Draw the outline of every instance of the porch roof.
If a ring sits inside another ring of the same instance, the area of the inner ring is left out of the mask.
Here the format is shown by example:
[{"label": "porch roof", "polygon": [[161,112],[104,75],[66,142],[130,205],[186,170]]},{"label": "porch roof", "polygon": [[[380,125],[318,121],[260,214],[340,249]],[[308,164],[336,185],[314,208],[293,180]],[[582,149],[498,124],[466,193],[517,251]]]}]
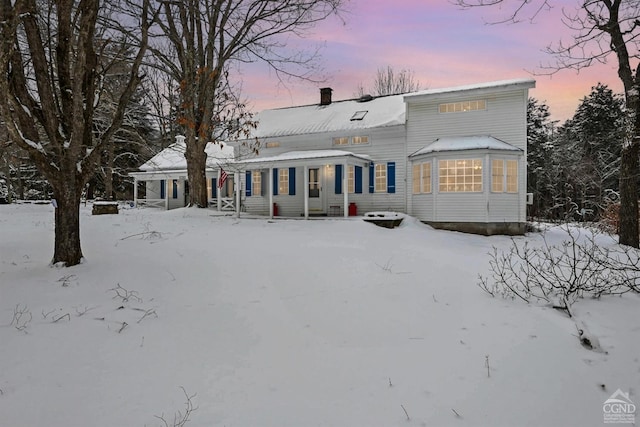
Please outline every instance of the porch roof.
[{"label": "porch roof", "polygon": [[351,152],[342,150],[308,150],[306,151],[292,151],[269,157],[259,157],[235,162],[235,165],[246,168],[263,167],[272,165],[285,163],[292,166],[301,165],[316,166],[325,164],[330,161],[337,163],[345,163],[355,165],[364,166],[370,163],[371,159],[368,155],[355,154]]},{"label": "porch roof", "polygon": [[[142,171],[148,172],[159,171],[164,171],[187,170],[187,164],[185,154],[186,149],[184,139],[179,140],[157,154],[139,168]],[[223,165],[233,160],[234,151],[231,146],[224,143],[216,143],[210,142],[206,144],[205,152],[207,156],[206,164],[207,168],[212,168],[216,169],[221,165]]]},{"label": "porch roof", "polygon": [[524,151],[519,148],[493,137],[488,135],[482,136],[445,137],[438,139],[410,155],[409,158],[437,152],[459,151],[478,150],[489,150],[510,151],[516,153],[521,153]]}]

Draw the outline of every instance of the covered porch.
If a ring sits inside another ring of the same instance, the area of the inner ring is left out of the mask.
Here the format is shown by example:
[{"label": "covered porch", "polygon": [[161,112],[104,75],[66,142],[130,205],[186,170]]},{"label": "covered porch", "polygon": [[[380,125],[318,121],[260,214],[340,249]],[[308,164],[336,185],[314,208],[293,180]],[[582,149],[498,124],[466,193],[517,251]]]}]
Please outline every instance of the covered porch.
[{"label": "covered porch", "polygon": [[368,156],[356,154],[341,150],[311,150],[286,152],[278,155],[243,160],[235,163],[235,167],[244,172],[245,204],[247,212],[267,214],[271,218],[277,216],[310,218],[312,216],[349,216],[350,194],[362,194],[364,169],[369,167],[371,160]]},{"label": "covered porch", "polygon": [[[189,199],[189,183],[186,170],[168,170],[164,171],[134,172],[129,174],[134,178],[134,206],[139,207],[152,207],[168,210],[187,206]],[[223,172],[221,168],[216,169],[207,169],[206,173],[207,185],[207,191],[209,195],[208,206],[219,211],[236,212],[239,206],[239,193],[236,189],[236,183],[240,182],[239,173],[229,174],[226,178],[222,179]]]}]

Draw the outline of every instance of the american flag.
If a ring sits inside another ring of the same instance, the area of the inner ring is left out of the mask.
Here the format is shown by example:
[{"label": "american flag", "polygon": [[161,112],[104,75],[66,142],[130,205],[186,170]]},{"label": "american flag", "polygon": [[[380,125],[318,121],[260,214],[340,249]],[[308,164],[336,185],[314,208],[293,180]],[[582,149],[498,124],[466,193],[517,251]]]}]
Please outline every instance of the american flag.
[{"label": "american flag", "polygon": [[218,188],[220,188],[221,189],[224,185],[228,176],[228,175],[225,170],[221,168],[220,171],[220,178],[218,182]]}]

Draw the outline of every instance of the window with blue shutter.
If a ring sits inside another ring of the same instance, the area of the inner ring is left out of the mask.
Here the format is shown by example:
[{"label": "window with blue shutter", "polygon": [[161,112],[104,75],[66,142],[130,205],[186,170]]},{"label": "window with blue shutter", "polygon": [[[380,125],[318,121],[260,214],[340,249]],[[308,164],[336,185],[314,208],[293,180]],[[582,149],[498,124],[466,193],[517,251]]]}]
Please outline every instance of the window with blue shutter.
[{"label": "window with blue shutter", "polygon": [[178,195],[178,191],[177,180],[173,180],[172,183],[172,197],[173,199],[177,199]]},{"label": "window with blue shutter", "polygon": [[374,193],[375,183],[375,166],[373,162],[371,162],[369,166],[369,193]]},{"label": "window with blue shutter", "polygon": [[387,165],[387,192],[390,193],[395,193],[396,188],[395,183],[395,162],[388,162]]},{"label": "window with blue shutter", "polygon": [[362,167],[359,166],[355,166],[354,169],[355,180],[354,187],[355,193],[360,194],[362,193]]},{"label": "window with blue shutter", "polygon": [[245,192],[246,196],[251,196],[252,192],[252,172],[250,171],[246,171],[246,188]]},{"label": "window with blue shutter", "polygon": [[279,179],[278,170],[277,168],[273,168],[272,180],[273,186],[273,195],[278,195]]},{"label": "window with blue shutter", "polygon": [[296,183],[295,167],[291,167],[290,169],[289,167],[289,195],[295,195]]},{"label": "window with blue shutter", "polygon": [[160,180],[160,197],[161,199],[165,199],[166,195],[166,180]]},{"label": "window with blue shutter", "polygon": [[338,164],[336,165],[335,166],[335,194],[342,194],[342,165]]},{"label": "window with blue shutter", "polygon": [[217,196],[217,179],[215,178],[211,178],[211,196],[212,198],[216,198]]}]

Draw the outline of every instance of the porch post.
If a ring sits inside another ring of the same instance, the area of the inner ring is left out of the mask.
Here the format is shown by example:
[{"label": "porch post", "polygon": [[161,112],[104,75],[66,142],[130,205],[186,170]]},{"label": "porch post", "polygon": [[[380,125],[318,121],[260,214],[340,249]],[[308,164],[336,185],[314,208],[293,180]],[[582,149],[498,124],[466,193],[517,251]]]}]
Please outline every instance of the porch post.
[{"label": "porch post", "polygon": [[169,210],[169,193],[170,191],[169,186],[170,182],[172,185],[172,180],[168,179],[165,179],[165,210]]},{"label": "porch post", "polygon": [[268,172],[267,186],[269,195],[269,216],[272,220],[274,216],[273,201],[273,167],[269,167]]},{"label": "porch post", "polygon": [[236,202],[236,215],[239,219],[240,213],[241,193],[240,177],[240,173],[235,171],[234,176],[234,182]]},{"label": "porch post", "polygon": [[305,163],[304,168],[304,180],[303,178],[304,184],[304,215],[305,219],[309,219],[309,167]]},{"label": "porch post", "polygon": [[134,187],[133,191],[134,201],[134,207],[137,207],[138,191],[138,182],[137,177],[134,177]]},{"label": "porch post", "polygon": [[345,218],[348,217],[348,195],[349,191],[348,186],[348,176],[349,172],[348,168],[348,164],[345,162],[342,167],[343,169],[342,179],[343,199],[344,206],[343,210],[344,210],[343,214]]},{"label": "porch post", "polygon": [[219,184],[220,184],[221,173],[221,169],[219,166],[217,173],[217,178],[216,183],[217,189],[216,187],[216,192],[217,198],[216,196],[217,204],[217,210],[219,213],[222,209],[222,204],[221,195],[222,189]]}]

